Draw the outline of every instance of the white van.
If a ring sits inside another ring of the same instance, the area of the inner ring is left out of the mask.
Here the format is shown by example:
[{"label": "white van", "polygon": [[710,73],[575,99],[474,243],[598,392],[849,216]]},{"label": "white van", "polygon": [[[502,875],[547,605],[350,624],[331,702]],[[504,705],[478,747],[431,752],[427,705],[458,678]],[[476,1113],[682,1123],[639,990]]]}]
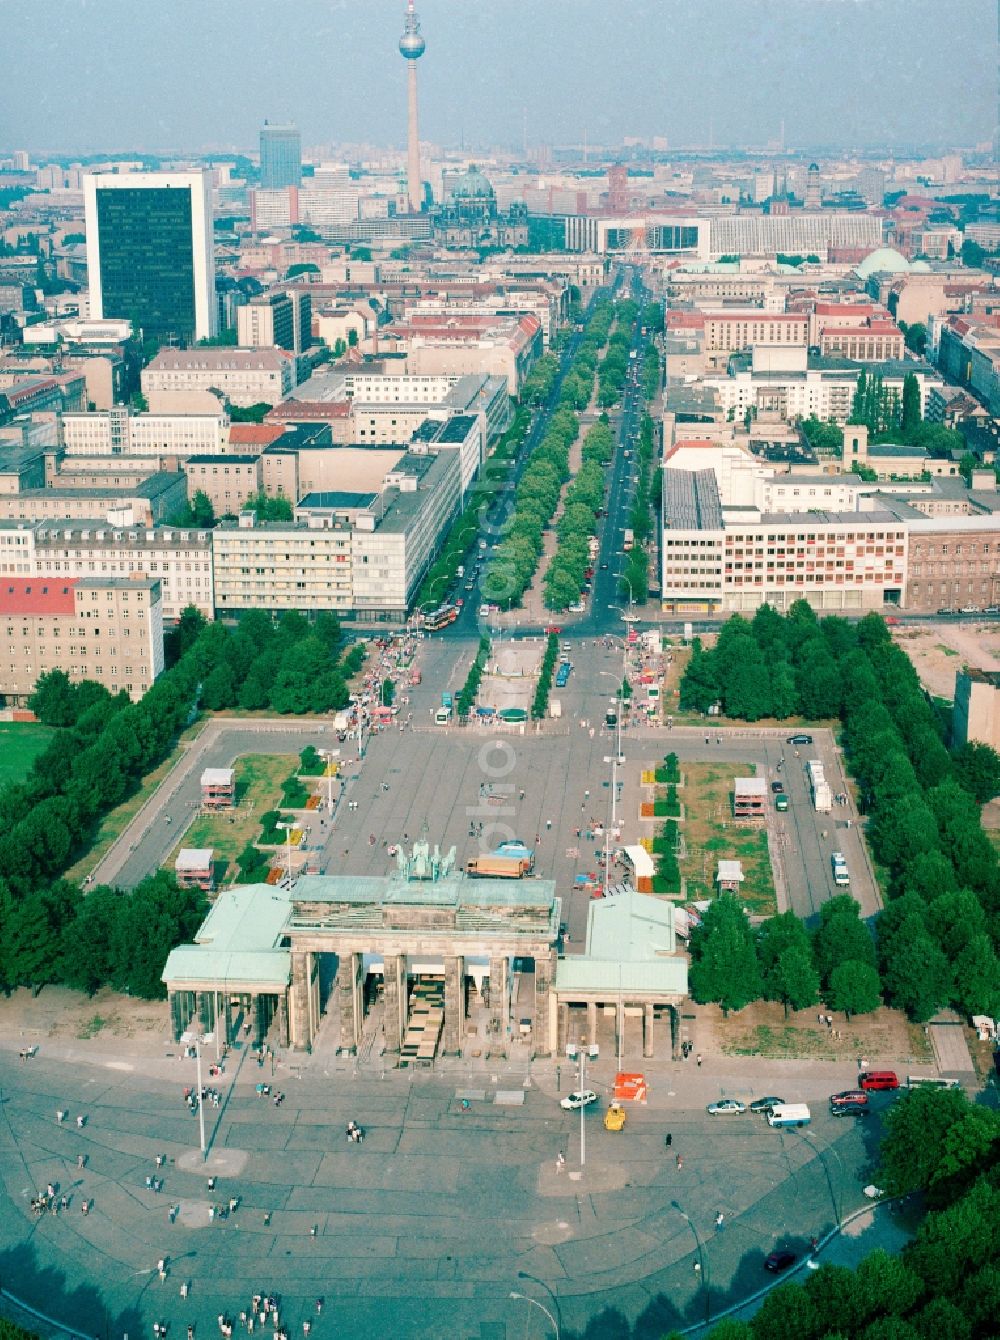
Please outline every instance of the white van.
[{"label": "white van", "polygon": [[452,708],[442,706],[435,711],[435,723],[439,725],[449,725],[452,715]]},{"label": "white van", "polygon": [[834,883],[838,886],[849,886],[850,882],[849,872],[844,855],[839,851],[833,853],[831,858]]},{"label": "white van", "polygon": [[809,1107],[805,1104],[777,1104],[768,1111],[767,1118],[768,1124],[773,1127],[785,1127],[790,1126],[801,1127],[810,1123],[811,1115]]}]

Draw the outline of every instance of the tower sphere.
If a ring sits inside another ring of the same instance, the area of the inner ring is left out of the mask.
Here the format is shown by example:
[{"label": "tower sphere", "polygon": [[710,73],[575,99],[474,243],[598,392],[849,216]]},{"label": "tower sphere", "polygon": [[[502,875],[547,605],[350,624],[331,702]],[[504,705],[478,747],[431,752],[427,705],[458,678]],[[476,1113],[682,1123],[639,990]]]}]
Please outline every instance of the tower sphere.
[{"label": "tower sphere", "polygon": [[405,31],[399,42],[400,53],[406,60],[415,60],[424,54],[426,43],[419,29],[419,18],[413,9],[412,0],[405,19]]}]

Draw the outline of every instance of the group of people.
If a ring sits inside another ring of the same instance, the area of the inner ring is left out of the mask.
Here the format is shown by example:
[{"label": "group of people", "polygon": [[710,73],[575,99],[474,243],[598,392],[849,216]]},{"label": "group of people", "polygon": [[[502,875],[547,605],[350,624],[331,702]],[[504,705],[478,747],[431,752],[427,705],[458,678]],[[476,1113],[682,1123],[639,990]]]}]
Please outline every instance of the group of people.
[{"label": "group of people", "polygon": [[[85,1114],[81,1114],[76,1117],[76,1127],[81,1130],[85,1127],[87,1119]],[[66,1111],[61,1109],[57,1111],[57,1123],[64,1124],[68,1116]]]},{"label": "group of people", "polygon": [[346,1129],[346,1134],[349,1141],[355,1143],[362,1143],[365,1137],[365,1130],[352,1119],[348,1123]]}]

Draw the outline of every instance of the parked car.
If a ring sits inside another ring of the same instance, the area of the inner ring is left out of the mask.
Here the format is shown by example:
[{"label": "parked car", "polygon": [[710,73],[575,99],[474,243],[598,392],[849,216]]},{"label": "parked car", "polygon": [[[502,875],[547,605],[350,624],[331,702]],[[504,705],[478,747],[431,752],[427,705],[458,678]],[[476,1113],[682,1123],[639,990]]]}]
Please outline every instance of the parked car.
[{"label": "parked car", "polygon": [[966,615],[972,615],[980,613],[978,607],[970,606],[964,606],[960,608],[959,613]]},{"label": "parked car", "polygon": [[996,615],[1000,614],[1000,606],[994,605],[986,606],[982,611],[984,615]]},{"label": "parked car", "polygon": [[937,610],[938,615],[949,616],[955,614],[956,612],[953,608],[947,607],[942,607]]},{"label": "parked car", "polygon": [[774,1106],[784,1104],[785,1100],[783,1098],[775,1096],[765,1096],[750,1103],[750,1111],[753,1113],[764,1113]]},{"label": "parked car", "polygon": [[831,1104],[831,1115],[838,1118],[848,1116],[862,1117],[867,1116],[870,1110],[867,1104],[859,1103],[843,1103],[839,1104]]},{"label": "parked car", "polygon": [[810,734],[800,733],[786,738],[786,743],[796,745],[807,745],[813,743],[813,738]]},{"label": "parked car", "polygon": [[746,1110],[746,1105],[738,1100],[726,1098],[712,1103],[707,1106],[707,1112],[712,1115],[728,1114],[732,1113],[737,1114],[743,1114]]},{"label": "parked car", "polygon": [[831,1095],[830,1100],[831,1105],[834,1106],[841,1104],[853,1104],[867,1105],[868,1101],[868,1095],[865,1091],[856,1089],[844,1091]]},{"label": "parked car", "polygon": [[768,1255],[764,1262],[764,1268],[773,1273],[780,1273],[791,1267],[797,1259],[796,1253],[786,1250],[777,1250]]},{"label": "parked car", "polygon": [[775,781],[771,783],[771,790],[775,795],[784,792],[784,786],[782,781]]},{"label": "parked car", "polygon": [[593,1090],[571,1092],[561,1100],[560,1105],[564,1110],[577,1110],[597,1102],[598,1096]]},{"label": "parked car", "polygon": [[899,1088],[898,1076],[893,1071],[871,1071],[859,1073],[859,1087],[863,1090],[895,1090]]}]

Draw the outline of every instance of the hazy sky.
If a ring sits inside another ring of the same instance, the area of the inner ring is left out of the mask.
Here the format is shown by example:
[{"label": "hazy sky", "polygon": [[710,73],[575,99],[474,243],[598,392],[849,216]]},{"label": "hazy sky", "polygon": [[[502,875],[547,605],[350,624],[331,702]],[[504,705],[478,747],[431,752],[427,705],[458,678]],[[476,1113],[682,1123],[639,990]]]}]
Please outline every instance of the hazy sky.
[{"label": "hazy sky", "polygon": [[[711,113],[716,144],[759,144],[777,135],[783,117],[787,145],[973,144],[991,137],[997,120],[995,0],[491,0],[417,0],[428,51],[419,63],[422,137],[451,145],[521,144],[526,111],[528,143],[620,143],[624,136],[666,135],[671,145],[706,142]],[[405,133],[405,63],[397,52],[405,0],[0,0],[3,51],[0,84],[0,148],[77,152],[139,148],[159,151],[255,147],[260,120],[295,119],[307,145],[344,141],[402,144]]]}]

